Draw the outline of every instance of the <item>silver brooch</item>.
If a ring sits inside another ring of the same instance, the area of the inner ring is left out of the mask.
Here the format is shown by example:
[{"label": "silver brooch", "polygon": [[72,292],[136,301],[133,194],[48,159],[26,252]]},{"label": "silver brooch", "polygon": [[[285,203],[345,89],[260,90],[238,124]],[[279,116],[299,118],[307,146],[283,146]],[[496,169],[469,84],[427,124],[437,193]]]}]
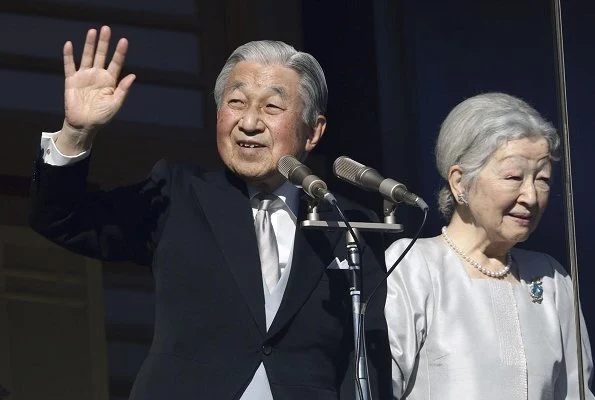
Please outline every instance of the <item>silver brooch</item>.
[{"label": "silver brooch", "polygon": [[544,292],[541,278],[534,278],[531,283],[529,289],[532,300],[535,303],[541,304],[541,303],[543,299],[543,292]]}]

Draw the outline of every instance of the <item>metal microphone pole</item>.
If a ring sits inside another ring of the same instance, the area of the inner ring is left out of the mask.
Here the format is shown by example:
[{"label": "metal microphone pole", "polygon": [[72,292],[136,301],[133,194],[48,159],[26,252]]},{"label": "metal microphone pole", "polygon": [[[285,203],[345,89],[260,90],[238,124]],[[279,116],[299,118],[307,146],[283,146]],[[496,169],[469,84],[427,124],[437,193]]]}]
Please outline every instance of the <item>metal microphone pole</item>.
[{"label": "metal microphone pole", "polygon": [[[353,326],[354,332],[354,342],[356,365],[355,364],[357,378],[355,384],[355,392],[357,400],[371,400],[371,395],[369,381],[369,375],[367,362],[365,333],[362,322],[361,305],[360,259],[359,249],[351,232],[347,229],[346,233],[347,259],[349,267],[351,280],[350,294],[352,301]],[[354,228],[355,235],[358,235],[357,228]]]}]

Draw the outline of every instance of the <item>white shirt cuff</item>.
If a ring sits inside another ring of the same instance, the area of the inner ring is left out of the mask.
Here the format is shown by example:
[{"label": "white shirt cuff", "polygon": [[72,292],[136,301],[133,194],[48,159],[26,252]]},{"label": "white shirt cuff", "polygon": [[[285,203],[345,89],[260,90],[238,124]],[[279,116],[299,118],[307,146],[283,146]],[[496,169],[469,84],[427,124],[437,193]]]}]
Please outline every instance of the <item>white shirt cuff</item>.
[{"label": "white shirt cuff", "polygon": [[62,166],[71,165],[88,157],[91,149],[84,151],[77,155],[73,156],[68,156],[61,154],[55,145],[54,139],[60,131],[52,133],[44,132],[42,134],[40,146],[43,151],[43,161],[49,165]]}]

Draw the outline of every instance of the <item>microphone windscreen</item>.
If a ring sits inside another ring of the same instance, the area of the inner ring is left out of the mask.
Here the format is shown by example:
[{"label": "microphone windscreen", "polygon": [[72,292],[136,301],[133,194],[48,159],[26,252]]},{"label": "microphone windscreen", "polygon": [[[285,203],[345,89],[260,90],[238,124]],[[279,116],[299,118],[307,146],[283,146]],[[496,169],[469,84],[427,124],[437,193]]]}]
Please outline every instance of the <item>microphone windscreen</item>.
[{"label": "microphone windscreen", "polygon": [[336,176],[349,182],[357,184],[359,183],[357,177],[358,173],[360,173],[365,166],[345,156],[340,156],[334,161],[333,166],[333,171]]},{"label": "microphone windscreen", "polygon": [[302,164],[294,157],[289,155],[285,155],[280,158],[278,162],[277,167],[278,171],[287,179],[289,179],[289,175],[291,171]]}]

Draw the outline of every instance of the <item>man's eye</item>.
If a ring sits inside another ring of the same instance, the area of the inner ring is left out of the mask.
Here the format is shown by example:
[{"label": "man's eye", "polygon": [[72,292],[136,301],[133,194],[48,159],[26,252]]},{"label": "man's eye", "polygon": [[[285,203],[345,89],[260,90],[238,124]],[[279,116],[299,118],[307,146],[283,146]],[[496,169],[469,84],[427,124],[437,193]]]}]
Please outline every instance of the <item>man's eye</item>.
[{"label": "man's eye", "polygon": [[239,110],[245,108],[245,103],[244,101],[240,99],[235,98],[233,99],[228,100],[227,105],[232,109]]},{"label": "man's eye", "polygon": [[273,115],[281,114],[283,112],[284,108],[279,106],[279,105],[271,103],[266,104],[266,105],[264,109],[266,113]]},{"label": "man's eye", "polygon": [[549,185],[551,180],[551,178],[547,177],[538,177],[537,179],[540,181]]}]

